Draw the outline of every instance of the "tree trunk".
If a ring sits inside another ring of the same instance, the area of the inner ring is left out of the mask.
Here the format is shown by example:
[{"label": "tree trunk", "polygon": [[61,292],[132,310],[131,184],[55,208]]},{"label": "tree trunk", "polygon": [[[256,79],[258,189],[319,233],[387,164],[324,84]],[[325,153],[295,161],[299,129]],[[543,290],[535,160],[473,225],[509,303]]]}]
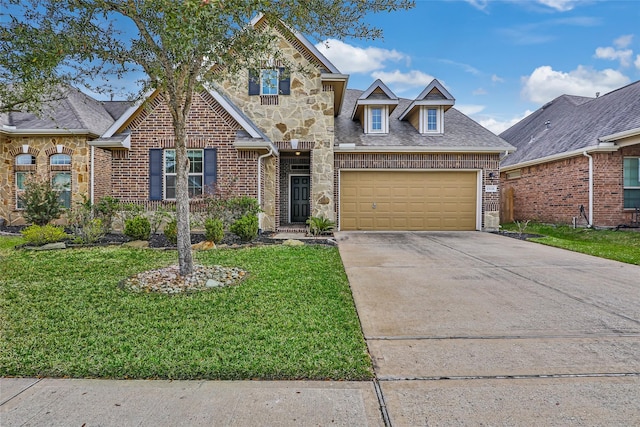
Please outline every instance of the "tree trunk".
[{"label": "tree trunk", "polygon": [[174,122],[175,132],[176,166],[176,207],[177,229],[177,247],[179,263],[180,276],[190,275],[193,271],[193,260],[191,247],[190,230],[190,214],[189,205],[188,182],[189,162],[187,154],[186,141],[186,123]]}]

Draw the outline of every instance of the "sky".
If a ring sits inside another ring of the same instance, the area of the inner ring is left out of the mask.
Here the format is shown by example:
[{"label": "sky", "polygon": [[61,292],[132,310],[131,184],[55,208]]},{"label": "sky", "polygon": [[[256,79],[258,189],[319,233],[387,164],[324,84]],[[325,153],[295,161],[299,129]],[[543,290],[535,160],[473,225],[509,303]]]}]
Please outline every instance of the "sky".
[{"label": "sky", "polygon": [[381,80],[399,97],[414,99],[436,77],[456,100],[455,107],[497,135],[546,103],[563,94],[595,97],[598,92],[603,95],[640,79],[640,0],[417,0],[415,9],[371,15],[366,21],[383,29],[383,40],[327,39],[315,45],[341,72],[350,75],[348,88],[365,90],[377,79]]}]

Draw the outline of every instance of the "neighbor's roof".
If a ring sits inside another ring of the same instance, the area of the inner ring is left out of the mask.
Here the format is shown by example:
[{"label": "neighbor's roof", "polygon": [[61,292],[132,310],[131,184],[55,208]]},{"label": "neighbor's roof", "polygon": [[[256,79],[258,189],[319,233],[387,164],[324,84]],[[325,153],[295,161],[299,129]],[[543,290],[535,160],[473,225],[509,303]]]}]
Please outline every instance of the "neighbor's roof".
[{"label": "neighbor's roof", "polygon": [[640,127],[640,80],[602,96],[594,98],[563,95],[548,103],[500,135],[504,139],[516,147],[518,150],[503,160],[502,167],[510,166],[573,152],[598,146],[600,138]]},{"label": "neighbor's roof", "polygon": [[359,90],[347,89],[343,111],[335,120],[335,139],[337,144],[355,144],[356,150],[419,151],[466,151],[497,152],[512,151],[513,147],[502,139],[454,108],[450,108],[444,115],[444,135],[422,135],[409,122],[399,120],[400,114],[406,110],[414,101],[409,99],[399,98],[398,108],[389,115],[389,134],[365,134],[361,123],[351,119],[351,112],[363,91]]},{"label": "neighbor's roof", "polygon": [[[98,101],[74,88],[68,87],[61,92],[61,99],[51,102],[39,116],[30,112],[10,112],[1,116],[3,130],[12,133],[20,134],[37,133],[82,133],[94,135],[101,135],[114,122],[114,118],[106,108],[103,102]],[[118,109],[114,107],[114,113]]]}]

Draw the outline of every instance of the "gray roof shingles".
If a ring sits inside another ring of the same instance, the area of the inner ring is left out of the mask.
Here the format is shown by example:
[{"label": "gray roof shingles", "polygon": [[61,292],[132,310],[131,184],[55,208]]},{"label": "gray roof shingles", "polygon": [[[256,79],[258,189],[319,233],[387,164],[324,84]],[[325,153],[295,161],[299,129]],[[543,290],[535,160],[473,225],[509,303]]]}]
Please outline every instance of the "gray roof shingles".
[{"label": "gray roof shingles", "polygon": [[502,163],[503,167],[536,160],[547,157],[597,146],[601,137],[628,130],[640,128],[640,80],[597,98],[593,98],[562,95],[539,109],[515,125],[503,132],[500,136],[516,147],[517,151],[508,156]]},{"label": "gray roof shingles", "polygon": [[398,107],[389,115],[389,133],[382,135],[365,134],[362,125],[359,121],[351,119],[351,113],[358,99],[364,91],[349,89],[346,92],[342,113],[335,118],[335,139],[337,144],[354,144],[358,147],[386,147],[392,149],[396,147],[400,150],[406,150],[413,147],[420,148],[441,148],[445,149],[468,148],[471,152],[475,147],[482,150],[491,149],[498,151],[513,150],[512,146],[453,107],[444,114],[444,135],[422,135],[407,121],[397,120],[401,113],[411,104],[412,100],[400,98]]},{"label": "gray roof shingles", "polygon": [[77,130],[86,131],[95,135],[100,135],[105,132],[114,121],[114,117],[107,110],[102,102],[98,101],[74,88],[68,88],[64,90],[64,96],[60,99],[52,102],[44,108],[43,113],[39,116],[29,112],[10,112],[3,116],[3,124],[16,127],[16,130],[35,130],[39,131],[54,130]]}]

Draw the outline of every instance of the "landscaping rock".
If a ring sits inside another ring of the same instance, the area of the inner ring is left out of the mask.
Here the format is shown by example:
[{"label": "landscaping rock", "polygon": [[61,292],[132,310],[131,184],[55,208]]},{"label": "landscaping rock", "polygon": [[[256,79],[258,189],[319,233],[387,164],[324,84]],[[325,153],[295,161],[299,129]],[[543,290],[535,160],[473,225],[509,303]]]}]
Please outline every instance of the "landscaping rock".
[{"label": "landscaping rock", "polygon": [[134,240],[136,241],[127,242],[123,243],[123,246],[128,247],[141,249],[144,248],[149,248],[149,243],[148,241],[138,240]]},{"label": "landscaping rock", "polygon": [[292,239],[288,239],[283,242],[282,245],[287,246],[295,247],[298,246],[304,246],[305,243],[299,240]]},{"label": "landscaping rock", "polygon": [[52,243],[46,244],[42,246],[36,247],[30,247],[30,249],[43,251],[46,250],[55,250],[66,249],[66,244],[63,242],[55,242],[57,243]]},{"label": "landscaping rock", "polygon": [[214,242],[210,241],[203,241],[192,245],[192,249],[195,250],[209,250],[216,249],[216,246]]}]

